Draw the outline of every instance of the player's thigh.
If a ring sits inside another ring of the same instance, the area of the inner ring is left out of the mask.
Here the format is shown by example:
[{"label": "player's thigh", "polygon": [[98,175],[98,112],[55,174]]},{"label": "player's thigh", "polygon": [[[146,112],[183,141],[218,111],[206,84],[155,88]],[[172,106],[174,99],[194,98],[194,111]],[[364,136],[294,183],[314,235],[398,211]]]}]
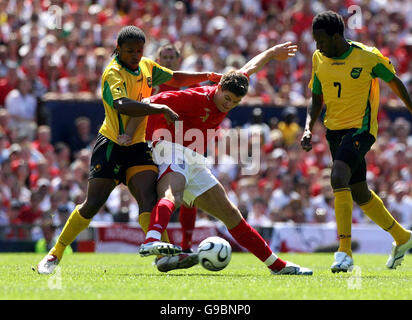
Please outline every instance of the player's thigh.
[{"label": "player's thigh", "polygon": [[370,133],[366,132],[358,133],[356,129],[352,129],[348,130],[342,130],[334,131],[328,130],[326,136],[328,140],[334,163],[332,170],[331,179],[332,185],[334,189],[339,188],[346,187],[351,184],[366,180],[366,169],[365,154],[369,151],[375,140],[375,139]]},{"label": "player's thigh", "polygon": [[115,180],[111,179],[101,178],[91,178],[88,182],[85,201],[79,206],[79,211],[83,217],[87,219],[91,219],[99,210],[102,207],[117,184]]},{"label": "player's thigh", "polygon": [[129,190],[138,203],[140,212],[151,212],[156,202],[157,197],[156,188],[156,182],[158,175],[157,171],[151,170],[142,170],[132,175],[128,180],[128,185]]},{"label": "player's thigh", "polygon": [[163,174],[157,184],[157,190],[158,198],[165,198],[174,203],[177,208],[182,204],[184,191],[186,184],[186,179],[184,175],[178,172],[171,171],[167,171],[164,175]]},{"label": "player's thigh", "polygon": [[220,220],[230,229],[238,225],[241,220],[242,220],[242,216],[240,212],[233,203],[229,199],[226,192],[220,182],[213,187],[202,194],[196,198],[193,205],[210,214]]},{"label": "player's thigh", "polygon": [[156,190],[156,182],[158,174],[158,167],[154,162],[152,156],[152,150],[147,143],[143,142],[141,143],[137,143],[131,146],[123,147],[122,152],[123,161],[122,165],[124,172],[124,182],[128,187],[131,193],[138,203],[140,212],[144,212],[151,211],[157,199]]}]

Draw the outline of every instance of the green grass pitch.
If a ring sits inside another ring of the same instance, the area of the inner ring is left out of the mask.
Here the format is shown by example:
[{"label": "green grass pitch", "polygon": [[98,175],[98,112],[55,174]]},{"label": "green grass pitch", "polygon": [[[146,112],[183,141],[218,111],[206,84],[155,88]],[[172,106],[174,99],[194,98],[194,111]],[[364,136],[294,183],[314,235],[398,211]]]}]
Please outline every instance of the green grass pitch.
[{"label": "green grass pitch", "polygon": [[32,270],[43,255],[26,253],[16,254],[4,254],[0,255],[0,300],[30,300],[34,299],[85,300],[89,299],[98,300],[224,300],[326,300],[342,299],[346,300],[395,299],[410,300],[412,296],[412,256],[406,256],[402,266],[395,270],[385,269],[386,255],[354,254],[355,268],[352,273],[331,274],[329,267],[333,259],[333,254],[280,254],[283,258],[313,269],[314,276],[272,276],[264,265],[251,254],[243,253],[234,253],[229,266],[219,272],[210,272],[198,266],[185,270],[177,270],[162,274],[152,265],[153,257],[142,258],[135,254],[95,254],[77,253],[65,256],[55,273],[51,276],[39,275]]}]

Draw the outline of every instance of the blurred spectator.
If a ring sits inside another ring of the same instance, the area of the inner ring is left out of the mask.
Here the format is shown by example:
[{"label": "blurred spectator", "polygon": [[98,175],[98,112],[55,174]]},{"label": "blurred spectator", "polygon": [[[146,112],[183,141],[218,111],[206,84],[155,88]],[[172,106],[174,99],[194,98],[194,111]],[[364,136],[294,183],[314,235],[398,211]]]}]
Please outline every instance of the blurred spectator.
[{"label": "blurred spectator", "polygon": [[43,154],[44,154],[48,151],[54,151],[53,145],[51,145],[51,130],[49,126],[45,125],[42,125],[37,128],[37,136],[36,140],[34,140],[32,144],[34,148]]},{"label": "blurred spectator", "polygon": [[40,204],[42,200],[42,195],[38,192],[33,192],[31,195],[30,204],[28,204],[22,208],[21,209],[18,218],[20,221],[20,223],[27,224],[33,224],[41,220],[44,211],[40,208]]},{"label": "blurred spectator", "polygon": [[13,64],[13,65],[9,66],[5,70],[4,72],[7,73],[3,76],[0,76],[0,107],[5,107],[5,101],[7,96],[12,90],[17,88],[18,86],[18,81],[17,66]]},{"label": "blurred spectator", "polygon": [[280,182],[280,186],[273,191],[268,205],[270,211],[278,211],[287,205],[293,200],[299,200],[300,196],[294,189],[294,185],[292,177],[288,174],[284,174],[281,178]]},{"label": "blurred spectator", "polygon": [[49,210],[51,205],[50,199],[51,189],[50,184],[50,180],[49,180],[45,178],[40,178],[37,182],[37,188],[36,188],[40,198],[40,205],[39,205],[42,211],[45,212]]},{"label": "blurred spectator", "polygon": [[75,125],[76,129],[75,133],[70,136],[69,146],[72,153],[72,157],[76,157],[75,156],[77,152],[84,148],[90,148],[92,143],[94,140],[94,134],[91,133],[90,123],[90,119],[86,117],[80,117],[75,120]]},{"label": "blurred spectator", "polygon": [[24,133],[31,139],[33,139],[36,128],[37,114],[36,116],[37,108],[37,102],[36,98],[32,93],[32,84],[28,79],[23,77],[19,80],[17,88],[10,91],[7,95],[5,99],[5,107],[8,111],[10,115],[10,125],[16,127],[20,133]]},{"label": "blurred spectator", "polygon": [[247,220],[249,224],[255,227],[270,227],[272,224],[272,222],[268,216],[267,208],[267,204],[264,200],[264,199],[260,197],[253,199],[253,203],[252,210],[248,213],[248,217]]},{"label": "blurred spectator", "polygon": [[[35,248],[35,252],[38,253],[46,253],[50,251],[50,250],[54,245],[57,239],[56,238],[56,228],[53,223],[54,222],[50,219],[44,219],[41,224],[41,229],[42,237],[38,240],[36,241]],[[70,245],[68,246],[67,246],[64,252],[65,254],[69,254],[73,253],[73,251]]]},{"label": "blurred spectator", "polygon": [[412,224],[412,199],[410,195],[410,188],[405,182],[401,181],[396,181],[393,186],[393,191],[389,195],[387,201],[388,205],[388,209],[395,218],[402,224],[408,227]]},{"label": "blurred spectator", "polygon": [[243,128],[250,130],[251,134],[257,134],[261,136],[262,142],[264,144],[269,142],[270,140],[270,128],[267,123],[264,122],[263,111],[261,108],[254,108],[252,113],[252,117],[250,123],[245,124]]},{"label": "blurred spectator", "polygon": [[278,127],[282,134],[283,140],[286,147],[291,145],[295,143],[298,137],[301,133],[301,129],[297,121],[297,109],[294,107],[287,107],[282,113],[282,121],[279,122]]}]

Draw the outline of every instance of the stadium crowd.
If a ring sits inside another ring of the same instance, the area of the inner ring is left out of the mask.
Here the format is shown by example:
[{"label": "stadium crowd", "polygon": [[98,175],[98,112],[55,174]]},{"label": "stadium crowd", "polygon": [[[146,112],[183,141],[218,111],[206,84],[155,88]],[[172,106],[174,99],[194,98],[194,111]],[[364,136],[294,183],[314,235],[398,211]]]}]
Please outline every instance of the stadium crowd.
[{"label": "stadium crowd", "polygon": [[[311,94],[307,86],[311,76],[311,59],[315,46],[311,33],[312,16],[326,8],[339,12],[346,18],[350,17],[349,6],[359,5],[362,15],[361,28],[347,28],[347,37],[379,48],[384,55],[390,58],[408,89],[412,92],[412,3],[393,0],[358,1],[354,0],[305,1],[271,0],[220,0],[218,7],[213,0],[164,1],[80,0],[7,0],[0,3],[0,226],[35,224],[36,228],[28,229],[0,228],[0,237],[38,239],[42,233],[41,226],[62,226],[75,205],[84,199],[95,132],[91,132],[89,119],[81,117],[74,122],[78,133],[69,140],[51,144],[52,133],[49,124],[39,122],[39,104],[44,99],[100,99],[100,77],[115,47],[117,33],[123,25],[133,24],[141,28],[148,37],[144,55],[155,59],[157,48],[170,41],[180,50],[182,58],[181,70],[224,72],[231,68],[239,68],[251,57],[270,46],[287,41],[298,44],[299,51],[295,58],[281,63],[273,61],[263,70],[251,78],[251,87],[243,103],[256,106],[253,119],[246,125],[252,132],[261,134],[261,160],[259,174],[241,176],[241,169],[229,153],[220,153],[218,164],[211,164],[212,170],[224,185],[233,201],[252,225],[269,226],[276,221],[286,221],[318,223],[334,221],[333,196],[329,178],[331,160],[322,125],[318,125],[313,139],[314,149],[308,153],[301,150],[299,142],[302,129],[297,121],[296,108],[305,107],[310,103]],[[412,142],[410,122],[402,117],[392,121],[381,108],[379,138],[368,155],[368,181],[384,200],[396,218],[407,226],[412,225]],[[125,186],[118,186],[94,221],[137,221],[138,207]],[[282,118],[262,121],[262,108],[269,105],[283,107]],[[401,104],[383,84],[381,90],[381,105],[395,107]],[[355,223],[368,221],[356,205],[352,216]],[[227,118],[224,128],[232,128]]]}]

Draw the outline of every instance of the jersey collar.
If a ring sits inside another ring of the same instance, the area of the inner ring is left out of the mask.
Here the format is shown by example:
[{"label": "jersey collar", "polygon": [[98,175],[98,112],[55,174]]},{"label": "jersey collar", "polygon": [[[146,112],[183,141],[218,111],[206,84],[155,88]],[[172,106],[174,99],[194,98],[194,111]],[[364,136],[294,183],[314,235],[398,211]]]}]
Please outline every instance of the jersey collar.
[{"label": "jersey collar", "polygon": [[349,41],[350,46],[348,50],[340,56],[338,57],[334,57],[330,59],[338,60],[342,60],[348,57],[351,53],[354,47],[352,43],[350,42]]},{"label": "jersey collar", "polygon": [[140,68],[140,62],[139,65],[138,70],[136,71],[134,71],[130,69],[121,62],[118,58],[118,56],[116,56],[115,59],[118,64],[128,72],[132,74],[132,75],[139,76],[141,71]]}]

